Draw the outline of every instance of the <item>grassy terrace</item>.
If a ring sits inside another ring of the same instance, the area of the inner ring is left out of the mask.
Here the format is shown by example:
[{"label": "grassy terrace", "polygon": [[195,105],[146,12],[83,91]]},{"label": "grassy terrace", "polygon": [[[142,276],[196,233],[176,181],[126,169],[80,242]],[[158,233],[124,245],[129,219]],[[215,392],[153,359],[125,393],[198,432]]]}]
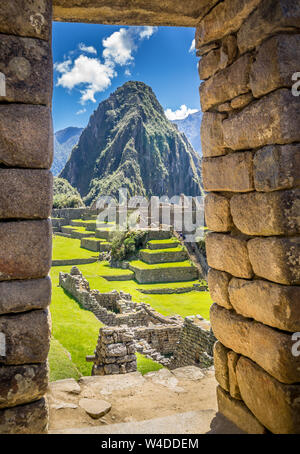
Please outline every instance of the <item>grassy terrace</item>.
[{"label": "grassy terrace", "polygon": [[180,252],[184,250],[183,246],[179,246],[174,248],[158,249],[141,249],[140,252],[145,252],[151,254],[155,254],[167,252],[168,253],[176,252]]},{"label": "grassy terrace", "polygon": [[[138,260],[134,261],[129,262],[134,268],[141,269],[149,269],[166,268],[191,267],[194,265],[188,260],[180,262],[172,262],[156,264],[148,264],[142,261]],[[167,250],[170,251],[170,250],[171,249]],[[169,285],[172,286],[172,284]]]},{"label": "grassy terrace", "polygon": [[[60,266],[51,268],[52,288],[53,293],[51,306],[52,326],[52,339],[49,357],[50,371],[50,380],[56,380],[71,377],[77,379],[81,375],[90,375],[92,364],[85,361],[85,356],[93,354],[97,342],[99,329],[102,325],[93,313],[84,309],[58,285],[59,271],[70,272],[71,266]],[[80,265],[79,267],[84,276],[89,282],[92,289],[97,289],[103,293],[114,289],[130,293],[134,301],[147,303],[164,315],[170,315],[179,314],[184,317],[188,315],[200,314],[205,318],[209,319],[209,308],[212,303],[209,293],[194,291],[182,294],[158,295],[141,294],[138,289],[145,288],[172,288],[190,286],[200,281],[182,282],[167,284],[138,284],[132,279],[125,281],[107,281],[103,276],[115,276],[127,274],[133,277],[133,271],[116,268],[111,268],[107,262],[97,262],[92,264]],[[80,240],[57,236],[53,236],[53,260],[93,257],[96,253],[80,248]],[[137,354],[138,364],[138,369],[143,373],[161,368],[160,365]],[[161,267],[192,266],[189,261],[168,264],[148,265],[140,261],[130,262],[145,268]]]},{"label": "grassy terrace", "polygon": [[87,258],[94,257],[98,254],[91,251],[89,251],[80,247],[80,240],[76,239],[59,236],[53,235],[53,252],[52,256],[53,260],[74,259],[82,259]]}]

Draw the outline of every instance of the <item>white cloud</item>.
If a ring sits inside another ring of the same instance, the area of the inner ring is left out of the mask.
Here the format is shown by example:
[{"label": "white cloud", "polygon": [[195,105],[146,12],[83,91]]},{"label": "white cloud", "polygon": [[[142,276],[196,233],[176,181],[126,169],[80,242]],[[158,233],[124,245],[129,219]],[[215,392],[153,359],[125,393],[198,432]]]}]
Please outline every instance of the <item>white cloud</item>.
[{"label": "white cloud", "polygon": [[168,119],[172,121],[173,120],[178,120],[187,118],[188,115],[198,112],[198,109],[191,109],[186,106],[186,105],[181,105],[180,109],[173,111],[169,108],[165,110],[165,114]]},{"label": "white cloud", "polygon": [[92,58],[82,55],[80,55],[74,62],[71,69],[69,65],[67,69],[62,65],[58,70],[58,64],[56,68],[62,75],[58,78],[57,85],[71,90],[76,86],[83,84],[87,85],[81,92],[81,102],[82,104],[89,100],[89,101],[96,102],[94,95],[97,92],[102,92],[110,86],[112,77],[115,77],[116,73],[112,65],[106,63],[102,64],[98,58]]},{"label": "white cloud", "polygon": [[158,27],[146,26],[140,31],[139,35],[141,39],[145,39],[143,38],[149,39],[158,29]]},{"label": "white cloud", "polygon": [[[82,105],[88,101],[96,102],[95,93],[105,91],[111,84],[111,80],[118,75],[114,68],[118,65],[121,66],[127,66],[133,64],[134,60],[133,54],[142,40],[148,39],[157,31],[157,27],[133,27],[129,28],[121,28],[117,31],[113,33],[102,41],[104,50],[102,55],[103,59],[95,57],[91,57],[82,54],[75,58],[76,52],[70,51],[68,56],[62,63],[55,63],[54,68],[60,74],[57,81],[57,86],[61,86],[70,90],[79,86],[81,95],[80,101]],[[86,53],[97,54],[96,49],[92,46],[87,46],[83,43],[79,43],[78,49]],[[128,67],[125,71],[125,76],[132,76]]]},{"label": "white cloud", "polygon": [[127,68],[124,72],[124,75],[128,77],[132,76],[131,75],[131,73],[130,69]]},{"label": "white cloud", "polygon": [[195,39],[193,39],[193,40],[190,47],[189,52],[194,52],[195,50]]},{"label": "white cloud", "polygon": [[103,39],[102,43],[104,48],[103,55],[105,60],[113,62],[118,65],[123,66],[133,61],[132,52],[137,49],[134,39],[133,35],[130,29],[121,28],[119,31],[115,32],[105,39]]},{"label": "white cloud", "polygon": [[83,109],[77,111],[76,114],[76,115],[80,115],[85,113],[87,111],[84,107]]},{"label": "white cloud", "polygon": [[83,52],[94,54],[97,54],[97,50],[92,46],[87,46],[83,43],[80,43],[78,46],[79,50]]}]

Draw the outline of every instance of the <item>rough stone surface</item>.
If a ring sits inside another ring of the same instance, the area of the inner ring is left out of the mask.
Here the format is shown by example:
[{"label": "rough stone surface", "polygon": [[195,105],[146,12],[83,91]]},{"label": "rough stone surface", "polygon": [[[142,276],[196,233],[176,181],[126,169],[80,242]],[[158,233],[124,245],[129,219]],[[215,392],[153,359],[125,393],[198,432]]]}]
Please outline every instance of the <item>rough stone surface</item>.
[{"label": "rough stone surface", "polygon": [[232,397],[236,399],[241,399],[241,397],[238,383],[236,373],[236,368],[239,357],[239,355],[233,351],[231,349],[227,354],[228,367],[229,379],[229,392],[231,396]]},{"label": "rough stone surface", "polygon": [[225,156],[221,156],[214,158],[203,158],[202,163],[202,172],[203,184],[205,191],[219,191],[242,192],[248,192],[254,190],[253,177],[253,153],[249,151],[232,153]]},{"label": "rough stone surface", "polygon": [[33,37],[48,40],[50,36],[51,28],[51,3],[47,0],[31,0],[29,3],[28,0],[9,0],[9,2],[1,2],[0,7],[0,33],[11,34],[11,35]]},{"label": "rough stone surface", "polygon": [[257,191],[271,191],[291,188],[300,186],[300,144],[292,144],[288,145],[273,145],[267,146],[257,151],[254,156],[253,163],[254,184]]},{"label": "rough stone surface", "polygon": [[27,403],[41,398],[47,392],[48,384],[48,366],[46,362],[38,365],[34,364],[29,365],[11,366],[6,366],[2,365],[0,368],[0,408],[12,407],[18,405]]},{"label": "rough stone surface", "polygon": [[290,87],[295,83],[292,79],[292,75],[299,70],[298,63],[300,59],[300,35],[289,34],[287,35],[280,34],[271,38],[262,44],[256,56],[255,61],[252,66],[250,76],[250,86],[254,96],[258,98],[280,87]]},{"label": "rough stone surface", "polygon": [[251,359],[259,365],[275,378],[283,383],[291,384],[300,382],[300,357],[293,356],[292,349],[294,343],[291,335],[267,326],[261,323],[245,318],[231,310],[230,311],[213,303],[210,310],[210,318],[215,335],[220,342],[228,348]]},{"label": "rough stone surface", "polygon": [[217,341],[214,346],[213,354],[214,356],[215,378],[223,389],[229,392],[229,379],[228,360],[227,355],[229,351],[221,342]]},{"label": "rough stone surface", "polygon": [[5,75],[5,96],[0,96],[0,101],[34,104],[50,105],[52,94],[52,69],[53,67],[50,48],[48,42],[40,40],[28,38],[23,38],[7,35],[0,35],[0,71]]},{"label": "rough stone surface", "polygon": [[53,180],[52,173],[46,170],[0,169],[1,192],[0,195],[0,218],[4,218],[39,219],[47,218],[51,215],[52,203],[52,190]]},{"label": "rough stone surface", "polygon": [[20,280],[6,281],[0,282],[0,314],[24,312],[34,309],[45,309],[49,306],[51,299],[51,281],[49,277],[40,279]]},{"label": "rough stone surface", "polygon": [[238,46],[241,53],[243,53],[259,45],[265,38],[278,32],[285,31],[295,30],[300,27],[300,5],[298,0],[263,0],[256,9],[246,20],[241,27],[238,33]]},{"label": "rough stone surface", "polygon": [[208,265],[211,267],[221,271],[225,271],[237,277],[251,278],[253,275],[252,268],[249,259],[247,249],[247,242],[243,239],[220,233],[209,233],[206,237],[206,248]]},{"label": "rough stone surface", "polygon": [[39,363],[46,361],[50,344],[50,314],[48,310],[36,310],[16,315],[2,315],[0,318],[0,329],[2,345],[0,350],[2,355],[5,351],[5,355],[0,357],[3,364],[10,365],[15,365]]},{"label": "rough stone surface", "polygon": [[198,70],[200,79],[205,80],[214,75],[219,69],[220,59],[220,54],[221,50],[219,47],[218,49],[214,49],[202,57],[199,61]]},{"label": "rough stone surface", "polygon": [[0,223],[0,236],[1,240],[0,259],[0,281],[6,280],[17,279],[39,278],[47,276],[51,265],[51,258],[52,252],[51,248],[52,240],[51,220],[44,220],[42,221],[32,221],[6,222]]},{"label": "rough stone surface", "polygon": [[50,168],[52,163],[53,149],[53,143],[52,122],[50,108],[43,106],[39,106],[16,104],[7,105],[3,104],[0,107],[0,164],[13,167],[46,168]]},{"label": "rough stone surface", "polygon": [[226,150],[224,146],[224,139],[223,135],[222,122],[226,117],[224,114],[218,113],[207,112],[203,114],[201,125],[201,134],[202,152],[204,157],[220,156],[226,154]]},{"label": "rough stone surface", "polygon": [[51,392],[56,393],[63,393],[79,395],[81,391],[81,389],[79,385],[74,378],[67,378],[69,379],[65,379],[54,381],[56,382],[51,382],[49,387]]},{"label": "rough stone surface", "polygon": [[48,423],[48,406],[46,400],[43,398],[35,402],[11,408],[0,410],[0,434],[42,434],[47,433]]},{"label": "rough stone surface", "polygon": [[201,380],[204,376],[204,374],[198,367],[194,366],[187,366],[183,367],[180,367],[173,370],[172,371],[173,375],[179,379],[196,381]]},{"label": "rough stone surface", "polygon": [[255,274],[258,276],[278,283],[290,285],[300,285],[300,268],[299,264],[300,258],[300,240],[299,236],[294,238],[259,238],[251,239],[248,243],[249,258]]},{"label": "rough stone surface", "polygon": [[242,94],[238,96],[231,101],[231,105],[232,109],[241,109],[247,106],[254,98],[251,92],[247,92],[249,93]]},{"label": "rough stone surface", "polygon": [[300,434],[300,385],[287,385],[280,383],[257,365],[247,358],[241,357],[238,362],[237,367],[237,377],[242,397],[247,406],[263,425],[269,429],[272,433],[279,434]]},{"label": "rough stone surface", "polygon": [[246,54],[225,69],[220,71],[208,80],[202,83],[200,87],[200,95],[202,111],[206,111],[216,105],[223,103],[249,91],[249,77],[252,58],[250,54]]},{"label": "rough stone surface", "polygon": [[218,385],[217,392],[218,408],[221,413],[235,424],[240,428],[247,433],[252,434],[265,434],[266,430],[263,426],[250,411],[242,401],[232,398],[230,394],[225,391]]},{"label": "rough stone surface", "polygon": [[267,193],[257,192],[235,195],[230,199],[230,209],[235,226],[243,233],[249,235],[255,235],[266,236],[270,235],[295,234],[300,233],[300,188],[293,190],[276,191]]},{"label": "rough stone surface", "polygon": [[111,405],[109,402],[102,400],[98,399],[94,399],[85,398],[81,399],[80,399],[79,403],[80,407],[84,409],[89,416],[94,419],[98,419],[108,413],[111,409]]},{"label": "rough stone surface", "polygon": [[197,49],[209,42],[220,39],[230,33],[238,31],[244,21],[254,8],[259,4],[260,0],[225,0],[210,11],[199,24],[196,31],[196,47]]},{"label": "rough stone surface", "polygon": [[125,0],[120,0],[116,1],[106,0],[99,2],[99,0],[53,0],[53,20],[67,22],[85,22],[89,23],[118,25],[122,24],[129,25],[143,25],[184,26],[195,27],[198,22],[219,0],[190,0],[186,2],[170,0],[150,0],[135,0],[132,4]]},{"label": "rough stone surface", "polygon": [[213,301],[222,306],[228,309],[232,308],[229,298],[228,290],[228,286],[229,282],[232,277],[231,275],[225,272],[216,270],[211,267],[208,272],[207,278],[210,295]]},{"label": "rough stone surface", "polygon": [[300,331],[300,286],[286,286],[261,280],[248,281],[248,280],[233,278],[230,282],[228,287],[229,297],[231,303],[236,312],[246,317],[252,318],[267,325],[286,331],[295,332]]},{"label": "rough stone surface", "polygon": [[234,60],[237,54],[238,49],[237,46],[237,40],[235,35],[227,35],[226,37],[222,39],[222,43],[220,51],[220,61],[219,63],[220,69],[224,69],[227,66],[231,64]]},{"label": "rough stone surface", "polygon": [[273,92],[259,100],[253,102],[240,112],[223,121],[224,146],[234,150],[240,150],[261,147],[275,143],[280,144],[285,144],[300,141],[300,128],[299,130],[300,116],[299,101],[297,97],[293,96],[291,90],[283,88]]},{"label": "rough stone surface", "polygon": [[218,232],[227,232],[231,230],[232,224],[232,220],[230,212],[230,201],[225,197],[218,194],[210,193],[205,196],[205,215],[206,225],[210,231],[211,230]]}]

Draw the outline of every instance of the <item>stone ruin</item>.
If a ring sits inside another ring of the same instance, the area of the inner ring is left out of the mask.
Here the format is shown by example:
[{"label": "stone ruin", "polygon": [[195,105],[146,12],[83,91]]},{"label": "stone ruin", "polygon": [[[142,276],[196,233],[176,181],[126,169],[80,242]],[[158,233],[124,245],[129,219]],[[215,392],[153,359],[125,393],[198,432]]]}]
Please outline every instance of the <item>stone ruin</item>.
[{"label": "stone ruin", "polygon": [[[52,175],[53,133],[51,120],[52,79],[51,34],[52,20],[113,24],[187,26],[196,28],[195,45],[197,55],[202,57],[199,64],[201,106],[204,113],[201,130],[203,183],[207,196],[205,207],[206,224],[211,231],[206,240],[210,292],[215,303],[211,310],[211,321],[214,332],[220,343],[215,352],[215,361],[219,411],[248,433],[300,433],[300,362],[294,333],[300,332],[299,299],[300,278],[299,265],[300,246],[299,231],[299,167],[300,119],[298,78],[300,55],[300,0],[206,0],[192,1],[172,0],[143,2],[82,0],[79,5],[73,0],[12,0],[0,3],[0,168],[0,236],[1,240],[0,261],[0,433],[47,433],[48,411],[44,397],[48,376],[46,364],[50,343],[50,321],[47,309],[51,299],[51,287],[47,278],[51,265],[52,232],[50,218],[52,203]],[[20,386],[16,377],[25,377],[27,371],[26,387]],[[39,374],[32,373],[34,363]]]},{"label": "stone ruin", "polygon": [[[73,297],[86,309],[92,311],[99,320],[107,326],[107,328],[100,328],[99,337],[94,356],[87,356],[87,361],[95,363],[91,373],[104,375],[119,373],[132,372],[133,364],[130,366],[125,363],[134,361],[128,356],[127,339],[131,339],[130,350],[131,355],[138,352],[170,369],[187,365],[195,365],[199,367],[209,367],[213,364],[212,351],[213,345],[216,340],[211,330],[210,323],[199,316],[195,317],[188,317],[184,320],[179,316],[163,316],[146,304],[133,302],[130,294],[114,291],[102,293],[97,290],[91,290],[88,282],[77,267],[73,265],[70,274],[59,272],[59,284],[65,291]],[[126,364],[122,368],[120,364]]]}]

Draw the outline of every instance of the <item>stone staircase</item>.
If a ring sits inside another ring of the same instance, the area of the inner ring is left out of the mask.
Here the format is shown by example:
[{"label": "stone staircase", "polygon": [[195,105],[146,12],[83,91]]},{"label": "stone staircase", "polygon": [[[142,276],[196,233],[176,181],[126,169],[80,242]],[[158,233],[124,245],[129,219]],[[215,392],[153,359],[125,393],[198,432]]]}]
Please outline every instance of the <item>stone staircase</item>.
[{"label": "stone staircase", "polygon": [[164,366],[166,368],[171,361],[171,358],[167,358],[155,349],[149,345],[149,343],[144,339],[134,340],[135,347],[137,352],[141,354],[147,358],[152,360]]}]

